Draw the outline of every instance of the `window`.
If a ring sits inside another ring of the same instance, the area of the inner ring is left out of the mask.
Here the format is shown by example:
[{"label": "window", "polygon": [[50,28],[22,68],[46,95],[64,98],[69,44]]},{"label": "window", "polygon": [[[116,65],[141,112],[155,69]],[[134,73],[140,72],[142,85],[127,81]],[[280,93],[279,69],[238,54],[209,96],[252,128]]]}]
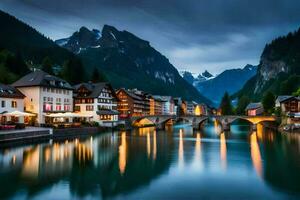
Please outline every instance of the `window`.
[{"label": "window", "polygon": [[11,103],[11,107],[14,108],[18,107],[17,106],[17,101],[12,101]]},{"label": "window", "polygon": [[80,111],[80,106],[76,106],[74,107],[75,111],[81,112]]},{"label": "window", "polygon": [[61,105],[56,105],[56,111],[61,111]]},{"label": "window", "polygon": [[1,101],[1,107],[4,108],[5,106],[5,101]]},{"label": "window", "polygon": [[91,105],[87,105],[86,107],[86,111],[93,111],[93,106]]},{"label": "window", "polygon": [[46,111],[52,111],[52,105],[50,104],[44,104],[43,106],[43,110]]},{"label": "window", "polygon": [[[72,110],[70,109],[71,108],[70,105],[64,105],[64,109],[65,111],[69,111]],[[79,108],[80,109],[80,108]],[[80,110],[79,110],[80,111]]]}]

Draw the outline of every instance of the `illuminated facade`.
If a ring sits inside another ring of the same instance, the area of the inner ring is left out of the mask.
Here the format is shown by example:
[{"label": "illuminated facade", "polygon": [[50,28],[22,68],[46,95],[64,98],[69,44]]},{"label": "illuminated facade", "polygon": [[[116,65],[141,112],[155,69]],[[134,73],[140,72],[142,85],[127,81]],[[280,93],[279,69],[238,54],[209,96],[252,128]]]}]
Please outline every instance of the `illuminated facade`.
[{"label": "illuminated facade", "polygon": [[74,108],[75,112],[86,115],[92,115],[92,121],[99,122],[101,126],[107,126],[118,125],[115,123],[113,123],[118,121],[117,102],[117,97],[115,92],[109,83],[103,82],[99,83],[82,83],[74,86]]},{"label": "illuminated facade", "polygon": [[263,107],[261,103],[252,103],[248,104],[248,105],[245,110],[246,110],[246,114],[249,116],[257,116],[262,115],[264,111]]},{"label": "illuminated facade", "polygon": [[[0,113],[2,114],[11,112],[15,111],[19,111],[23,112],[24,110],[24,100],[25,96],[18,90],[13,87],[8,85],[0,84]],[[1,116],[0,114],[0,123],[3,124],[9,121],[24,122],[24,118],[17,118],[9,116]]]},{"label": "illuminated facade", "polygon": [[69,83],[64,80],[49,74],[40,70],[36,70],[26,75],[14,83],[12,85],[25,95],[25,99],[24,106],[26,111],[37,114],[37,124],[44,124],[47,119],[46,115],[50,113],[57,112],[63,113],[66,112],[73,112],[73,89]]},{"label": "illuminated facade", "polygon": [[121,89],[116,92],[116,93],[119,100],[118,105],[118,110],[121,118],[125,118],[135,116],[146,116],[150,114],[150,101],[147,94],[143,92],[136,89],[131,90]]}]

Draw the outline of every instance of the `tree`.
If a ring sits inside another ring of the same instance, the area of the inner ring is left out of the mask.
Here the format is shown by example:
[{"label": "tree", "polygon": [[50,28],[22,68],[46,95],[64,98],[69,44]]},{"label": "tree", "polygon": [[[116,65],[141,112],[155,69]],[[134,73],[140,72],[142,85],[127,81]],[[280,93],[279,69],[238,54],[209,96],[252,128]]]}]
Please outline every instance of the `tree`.
[{"label": "tree", "polygon": [[8,69],[10,69],[11,72],[20,76],[22,76],[26,74],[30,71],[28,67],[24,61],[20,53],[19,52],[15,55],[8,55],[7,59],[6,60],[6,65]]},{"label": "tree", "polygon": [[97,68],[93,68],[95,69],[93,70],[91,79],[93,83],[96,83],[100,81],[100,76],[99,72]]},{"label": "tree", "polygon": [[220,106],[222,116],[223,115],[229,115],[233,114],[233,108],[232,110],[231,100],[229,95],[228,92],[225,92],[223,98],[222,98]]},{"label": "tree", "polygon": [[266,93],[263,97],[262,102],[265,113],[270,114],[274,112],[275,102],[275,97],[273,93],[269,91],[269,92]]},{"label": "tree", "polygon": [[245,95],[243,96],[240,98],[239,97],[238,103],[236,109],[236,114],[241,114],[239,115],[245,114],[245,110],[247,106],[250,102],[250,99],[246,96]]},{"label": "tree", "polygon": [[48,73],[52,75],[54,74],[53,70],[52,66],[53,68],[53,63],[51,59],[50,59],[48,56],[44,58],[42,62],[42,66],[41,67],[43,71]]},{"label": "tree", "polygon": [[63,67],[62,74],[62,78],[69,82],[69,83],[74,84],[80,83],[85,81],[85,71],[82,63],[80,59],[74,56],[65,62],[65,63]]},{"label": "tree", "polygon": [[292,95],[295,96],[300,96],[300,88],[298,88],[295,92],[294,91]]}]

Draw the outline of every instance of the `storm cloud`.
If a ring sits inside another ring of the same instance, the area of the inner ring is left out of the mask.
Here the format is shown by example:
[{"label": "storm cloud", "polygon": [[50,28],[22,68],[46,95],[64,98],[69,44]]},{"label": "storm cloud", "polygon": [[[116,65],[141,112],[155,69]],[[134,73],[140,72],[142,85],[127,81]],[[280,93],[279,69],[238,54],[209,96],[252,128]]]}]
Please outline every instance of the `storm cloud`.
[{"label": "storm cloud", "polygon": [[0,9],[14,15],[34,27],[45,35],[53,39],[67,37],[82,26],[101,29],[104,24],[110,24],[121,30],[127,30],[146,40],[150,41],[151,45],[168,57],[173,65],[180,70],[188,70],[198,74],[206,69],[215,74],[220,73],[225,69],[242,67],[248,64],[258,64],[260,55],[266,43],[279,36],[299,28],[300,22],[300,0],[294,0],[149,0],[145,1],[139,0],[0,0]]}]

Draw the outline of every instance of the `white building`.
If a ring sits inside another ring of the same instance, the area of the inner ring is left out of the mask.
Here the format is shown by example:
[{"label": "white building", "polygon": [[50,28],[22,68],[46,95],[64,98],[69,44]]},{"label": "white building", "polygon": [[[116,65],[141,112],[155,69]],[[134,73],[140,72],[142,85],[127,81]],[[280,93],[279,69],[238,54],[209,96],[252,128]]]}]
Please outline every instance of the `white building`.
[{"label": "white building", "polygon": [[56,112],[58,113],[73,112],[73,89],[69,83],[57,77],[50,75],[47,73],[40,70],[37,70],[26,75],[14,83],[12,85],[22,92],[25,96],[25,111],[37,114],[37,124],[51,123],[52,118],[46,116]]},{"label": "white building", "polygon": [[23,123],[24,121],[24,117],[7,116],[4,114],[16,111],[24,112],[24,100],[25,96],[18,90],[13,87],[8,85],[0,84],[0,118],[1,118],[0,122],[1,124],[5,124],[6,122],[11,121]]},{"label": "white building", "polygon": [[110,84],[105,82],[100,83],[84,83],[74,86],[75,91],[74,89],[75,112],[85,115],[89,115],[93,116],[92,121],[98,122],[102,126],[113,126],[117,125],[118,118],[117,105],[117,97],[113,89]]},{"label": "white building", "polygon": [[162,103],[162,115],[176,115],[176,109],[175,107],[173,98],[170,96],[153,95],[154,98],[159,98]]}]

